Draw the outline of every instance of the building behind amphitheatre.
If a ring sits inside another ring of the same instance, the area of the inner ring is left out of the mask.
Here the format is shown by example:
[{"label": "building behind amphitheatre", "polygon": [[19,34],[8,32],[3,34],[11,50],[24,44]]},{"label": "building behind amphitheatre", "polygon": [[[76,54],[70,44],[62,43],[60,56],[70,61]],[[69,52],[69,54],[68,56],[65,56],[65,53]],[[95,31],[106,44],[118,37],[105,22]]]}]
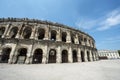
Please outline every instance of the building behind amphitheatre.
[{"label": "building behind amphitheatre", "polygon": [[16,64],[14,63],[22,64],[26,63],[27,64],[37,64],[41,63],[45,64],[50,63],[66,63],[83,62],[94,61],[98,60],[98,55],[97,50],[95,46],[95,41],[91,36],[86,33],[79,30],[68,27],[68,26],[57,23],[53,23],[53,22],[37,20],[33,19],[23,18],[0,18],[0,61],[1,63],[5,63]]}]

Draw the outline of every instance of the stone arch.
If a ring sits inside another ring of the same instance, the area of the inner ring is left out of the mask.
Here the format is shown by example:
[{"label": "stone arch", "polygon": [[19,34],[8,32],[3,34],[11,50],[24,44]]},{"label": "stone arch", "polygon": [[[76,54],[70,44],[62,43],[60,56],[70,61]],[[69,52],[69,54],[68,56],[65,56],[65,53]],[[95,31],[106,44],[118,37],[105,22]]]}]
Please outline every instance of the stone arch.
[{"label": "stone arch", "polygon": [[56,50],[55,49],[51,49],[49,52],[49,56],[48,63],[56,63]]},{"label": "stone arch", "polygon": [[33,56],[33,60],[32,63],[35,64],[42,63],[43,54],[43,50],[39,48],[37,48],[34,52]]},{"label": "stone arch", "polygon": [[24,31],[23,32],[23,38],[25,39],[29,39],[31,35],[32,31],[32,28],[30,27],[25,27]]},{"label": "stone arch", "polygon": [[84,62],[85,62],[85,56],[84,51],[81,51],[81,61]]},{"label": "stone arch", "polygon": [[45,30],[41,28],[39,28],[38,31],[38,39],[44,39],[45,34]]},{"label": "stone arch", "polygon": [[9,32],[10,38],[15,38],[18,31],[18,27],[13,27],[10,32],[10,34]]},{"label": "stone arch", "polygon": [[17,61],[15,62],[22,64],[20,63],[24,64],[27,57],[27,48],[21,48],[19,49],[18,50]]},{"label": "stone arch", "polygon": [[5,31],[5,27],[0,27],[0,38],[1,38]]},{"label": "stone arch", "polygon": [[90,60],[90,53],[91,52],[87,51],[87,58],[89,62]]},{"label": "stone arch", "polygon": [[67,50],[63,50],[62,53],[62,63],[67,63],[68,61],[68,51]]},{"label": "stone arch", "polygon": [[73,50],[72,53],[73,62],[77,62],[78,60],[77,55],[77,51],[75,50]]},{"label": "stone arch", "polygon": [[56,41],[56,37],[57,33],[55,30],[51,30],[51,40]]},{"label": "stone arch", "polygon": [[62,32],[62,41],[65,42],[66,42],[67,33],[66,32]]},{"label": "stone arch", "polygon": [[11,48],[7,47],[5,48],[3,48],[2,51],[1,62],[4,63],[8,63],[9,57],[11,52]]}]

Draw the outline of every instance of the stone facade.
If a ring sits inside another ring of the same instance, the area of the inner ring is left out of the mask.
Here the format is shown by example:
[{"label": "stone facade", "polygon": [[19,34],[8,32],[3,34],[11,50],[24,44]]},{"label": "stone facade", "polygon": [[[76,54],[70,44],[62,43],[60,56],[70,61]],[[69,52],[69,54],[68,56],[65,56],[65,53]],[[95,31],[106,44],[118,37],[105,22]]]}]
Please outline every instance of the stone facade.
[{"label": "stone facade", "polygon": [[46,21],[37,20],[33,19],[21,18],[1,18],[0,21],[0,62],[5,63],[9,63],[13,64],[18,63],[34,64],[41,63],[45,64],[48,63],[64,63],[81,62],[94,61],[98,60],[98,56],[96,47],[95,46],[95,40],[89,35],[83,32],[69,27],[65,25],[60,24]]},{"label": "stone facade", "polygon": [[108,59],[119,59],[120,58],[119,54],[117,50],[98,50],[98,52],[99,58],[103,59],[101,58],[106,57]]}]

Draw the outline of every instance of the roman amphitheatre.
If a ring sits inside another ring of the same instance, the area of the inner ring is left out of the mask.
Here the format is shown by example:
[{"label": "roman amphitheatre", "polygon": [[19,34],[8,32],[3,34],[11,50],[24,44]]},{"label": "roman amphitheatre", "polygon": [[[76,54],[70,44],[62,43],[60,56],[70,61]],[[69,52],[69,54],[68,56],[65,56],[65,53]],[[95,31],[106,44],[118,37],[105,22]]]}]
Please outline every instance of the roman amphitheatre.
[{"label": "roman amphitheatre", "polygon": [[19,18],[0,18],[0,61],[1,63],[20,64],[38,64],[57,63],[71,63],[80,62],[78,63],[84,62],[98,61],[98,57],[97,50],[95,44],[95,40],[88,34],[84,32],[70,27],[62,24],[46,21],[36,20],[38,19]]}]

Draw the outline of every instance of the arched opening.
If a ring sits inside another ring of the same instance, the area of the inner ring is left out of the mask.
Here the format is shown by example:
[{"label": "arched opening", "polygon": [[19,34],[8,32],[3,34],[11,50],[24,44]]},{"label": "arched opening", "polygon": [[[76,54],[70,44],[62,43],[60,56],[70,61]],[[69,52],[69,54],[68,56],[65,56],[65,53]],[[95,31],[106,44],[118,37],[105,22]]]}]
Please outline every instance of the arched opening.
[{"label": "arched opening", "polygon": [[5,31],[5,27],[1,27],[0,30],[0,38],[2,38],[2,34],[3,35]]},{"label": "arched opening", "polygon": [[87,45],[87,40],[88,39],[84,38],[85,45]]},{"label": "arched opening", "polygon": [[38,39],[44,39],[45,34],[45,30],[43,29],[38,29]]},{"label": "arched opening", "polygon": [[63,50],[62,53],[62,63],[67,63],[68,61],[68,54],[67,50]]},{"label": "arched opening", "polygon": [[51,49],[49,52],[49,56],[48,63],[56,63],[56,50],[55,49]]},{"label": "arched opening", "polygon": [[10,36],[11,38],[15,38],[18,31],[18,27],[13,27],[10,32]]},{"label": "arched opening", "polygon": [[85,56],[83,51],[81,51],[81,61],[84,62],[85,62],[85,57],[84,59]]},{"label": "arched opening", "polygon": [[77,56],[77,51],[75,50],[73,50],[72,59],[73,57],[73,62],[77,62],[78,61]]},{"label": "arched opening", "polygon": [[26,27],[23,32],[23,38],[25,39],[29,39],[31,35],[32,29],[30,27]]},{"label": "arched opening", "polygon": [[18,50],[17,63],[24,64],[27,56],[27,49],[25,48],[21,48]]},{"label": "arched opening", "polygon": [[51,33],[51,40],[56,41],[56,36],[57,32],[54,30],[52,30]]},{"label": "arched opening", "polygon": [[66,42],[66,36],[67,36],[66,32],[62,32],[62,41],[65,42]]},{"label": "arched opening", "polygon": [[87,58],[89,62],[90,60],[90,54],[88,50],[87,52]]},{"label": "arched opening", "polygon": [[75,39],[74,41],[75,35],[73,34],[71,34],[71,42],[74,43],[75,43]]},{"label": "arched opening", "polygon": [[3,63],[8,63],[9,58],[11,50],[11,48],[5,48],[2,50],[2,54],[1,61]]},{"label": "arched opening", "polygon": [[42,62],[42,57],[43,53],[42,49],[37,49],[34,51],[33,58],[33,64],[43,63]]},{"label": "arched opening", "polygon": [[79,36],[79,43],[81,46],[82,42],[82,38],[83,37]]}]

